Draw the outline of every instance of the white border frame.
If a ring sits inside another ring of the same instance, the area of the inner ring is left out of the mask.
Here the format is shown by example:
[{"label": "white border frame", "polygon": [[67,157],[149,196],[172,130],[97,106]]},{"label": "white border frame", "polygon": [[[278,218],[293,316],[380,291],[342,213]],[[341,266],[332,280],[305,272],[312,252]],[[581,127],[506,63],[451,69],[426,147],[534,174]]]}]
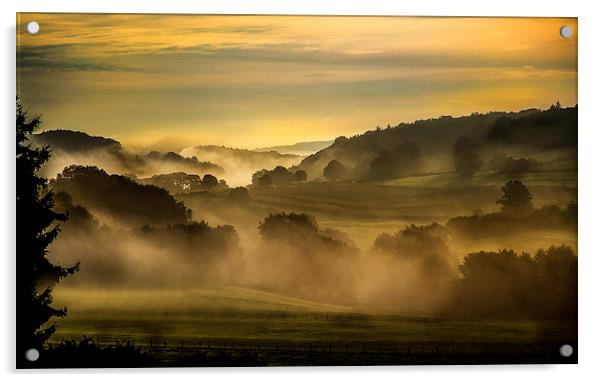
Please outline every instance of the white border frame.
[{"label": "white border frame", "polygon": [[[134,372],[151,382],[164,380],[168,374],[177,374],[177,379],[222,378],[229,380],[260,380],[264,382],[274,380],[304,381],[317,378],[357,381],[370,377],[386,380],[423,377],[428,380],[443,379],[447,381],[481,381],[485,377],[490,381],[507,381],[511,379],[544,378],[550,381],[565,381],[573,379],[593,379],[598,374],[601,335],[602,313],[598,291],[602,290],[600,271],[602,267],[602,254],[598,253],[597,226],[602,212],[598,195],[602,185],[598,165],[602,160],[599,144],[602,140],[601,112],[599,95],[602,90],[599,71],[602,66],[601,14],[597,2],[576,0],[536,2],[509,0],[497,2],[478,2],[467,0],[385,1],[331,0],[327,1],[309,0],[214,0],[210,1],[172,0],[113,0],[78,2],[63,0],[44,1],[22,0],[16,4],[2,1],[2,43],[4,44],[1,76],[5,87],[2,92],[3,124],[1,137],[2,149],[0,172],[4,177],[0,190],[1,216],[0,236],[2,265],[0,276],[3,294],[0,322],[0,371],[11,379],[39,380],[41,372],[14,371],[14,321],[15,185],[14,139],[13,120],[15,92],[15,12],[179,13],[192,14],[268,14],[450,16],[556,16],[579,18],[579,159],[579,301],[579,365],[533,366],[469,366],[339,367],[232,369],[157,369],[135,370],[86,370],[89,381],[105,381],[107,373],[123,379],[131,379]],[[53,376],[66,381],[79,381],[81,370],[50,371]]]}]

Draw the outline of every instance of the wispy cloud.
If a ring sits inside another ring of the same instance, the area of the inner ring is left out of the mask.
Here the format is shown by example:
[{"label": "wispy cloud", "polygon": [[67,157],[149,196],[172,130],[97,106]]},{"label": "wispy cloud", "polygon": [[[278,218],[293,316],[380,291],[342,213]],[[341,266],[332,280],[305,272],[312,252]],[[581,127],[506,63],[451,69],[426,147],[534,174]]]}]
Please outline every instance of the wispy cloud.
[{"label": "wispy cloud", "polygon": [[164,134],[183,134],[201,143],[210,136],[213,143],[270,145],[284,143],[293,138],[297,141],[331,138],[323,134],[350,135],[381,124],[443,115],[455,115],[477,111],[521,109],[527,107],[544,107],[558,99],[565,104],[576,103],[577,38],[560,39],[557,28],[568,23],[577,31],[577,21],[572,19],[524,18],[461,18],[250,16],[22,14],[21,23],[34,18],[42,27],[35,37],[24,33],[23,25],[19,28],[17,56],[20,92],[29,102],[28,107],[43,114],[50,128],[72,128],[123,139],[142,134],[158,139]]},{"label": "wispy cloud", "polygon": [[83,55],[77,55],[77,49],[83,45],[77,44],[55,44],[51,45],[31,46],[22,46],[17,53],[17,66],[21,69],[33,69],[45,71],[96,71],[127,72],[140,71],[140,68],[119,65],[100,59],[88,58]]}]

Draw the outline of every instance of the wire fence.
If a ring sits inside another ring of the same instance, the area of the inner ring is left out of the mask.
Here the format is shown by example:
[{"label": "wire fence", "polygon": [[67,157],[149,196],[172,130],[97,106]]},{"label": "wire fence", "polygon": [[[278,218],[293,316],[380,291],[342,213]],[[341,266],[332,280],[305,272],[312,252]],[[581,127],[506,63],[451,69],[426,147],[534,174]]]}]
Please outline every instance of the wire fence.
[{"label": "wire fence", "polygon": [[[558,354],[560,344],[490,343],[409,343],[387,342],[323,341],[284,341],[249,339],[237,339],[203,338],[196,339],[171,337],[161,337],[135,338],[127,337],[104,337],[92,338],[100,346],[120,346],[127,345],[137,347],[149,352],[180,351],[209,351],[267,353],[334,353],[357,354],[392,354],[412,356],[454,356],[459,355],[492,356],[519,355],[532,356]],[[69,338],[70,342],[78,339]],[[63,338],[56,343],[66,340]]]}]

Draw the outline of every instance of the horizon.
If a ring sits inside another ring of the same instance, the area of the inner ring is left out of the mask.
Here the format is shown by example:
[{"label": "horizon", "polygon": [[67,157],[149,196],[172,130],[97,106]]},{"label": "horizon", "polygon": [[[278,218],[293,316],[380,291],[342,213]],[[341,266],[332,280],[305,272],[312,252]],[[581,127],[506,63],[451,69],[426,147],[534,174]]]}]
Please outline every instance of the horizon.
[{"label": "horizon", "polygon": [[[37,134],[53,131],[68,131],[85,133],[92,137],[97,137],[111,139],[116,141],[123,146],[130,149],[141,150],[173,151],[178,153],[186,148],[205,146],[215,146],[261,152],[266,150],[277,151],[276,149],[282,147],[286,147],[304,144],[333,142],[338,136],[331,136],[330,138],[316,139],[309,139],[305,141],[284,141],[280,144],[265,146],[237,146],[220,143],[203,142],[190,144],[183,146],[154,142],[148,145],[130,145],[119,140],[111,136],[96,135],[80,130],[76,130],[60,128],[54,128],[46,129],[42,128]],[[545,108],[527,107],[514,110],[492,110],[485,112],[475,112],[459,115],[442,115],[435,117],[429,117],[408,121],[402,121],[391,125],[390,128],[396,128],[403,124],[411,125],[417,122],[429,120],[435,120],[446,117],[458,118],[469,117],[475,114],[485,115],[491,113],[519,113],[532,110],[543,111],[549,110]],[[368,132],[373,131],[379,128],[384,128],[387,126],[375,126],[352,135],[344,137],[351,138],[355,136],[360,136]],[[573,105],[560,105],[563,109],[579,107],[577,103]],[[303,156],[303,154],[296,154]]]},{"label": "horizon", "polygon": [[[521,111],[527,106],[543,109],[558,99],[564,106],[577,104],[576,84],[577,20],[572,18],[495,18],[361,17],[362,23],[352,16],[243,16],[50,14],[20,13],[21,25],[34,19],[40,23],[40,33],[33,35],[17,30],[17,66],[19,92],[28,108],[43,115],[46,128],[82,131],[92,135],[111,137],[130,147],[186,146],[191,141],[249,149],[331,139],[338,136],[352,136],[375,128],[445,115],[459,116],[496,110]],[[558,32],[561,25],[570,25],[576,33],[572,39],[561,39]],[[390,40],[392,34],[403,38]]]}]

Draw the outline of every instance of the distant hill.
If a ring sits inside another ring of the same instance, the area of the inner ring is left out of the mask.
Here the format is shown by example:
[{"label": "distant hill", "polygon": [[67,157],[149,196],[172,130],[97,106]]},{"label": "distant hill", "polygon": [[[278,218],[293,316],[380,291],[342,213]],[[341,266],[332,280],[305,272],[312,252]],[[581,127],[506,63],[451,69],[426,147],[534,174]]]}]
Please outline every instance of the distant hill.
[{"label": "distant hill", "polygon": [[143,151],[135,151],[124,148],[119,142],[113,139],[99,136],[92,136],[83,132],[67,130],[52,130],[37,134],[32,134],[31,139],[35,145],[48,145],[53,152],[49,162],[43,168],[44,176],[54,177],[66,167],[72,165],[91,165],[96,166],[110,173],[135,175],[137,177],[148,177],[163,173],[184,172],[202,176],[206,174],[218,175],[223,173],[223,168],[214,163],[206,161],[200,161],[195,157],[184,157],[175,152]]},{"label": "distant hill", "polygon": [[306,157],[295,169],[304,169],[311,180],[322,177],[324,167],[332,160],[336,160],[353,170],[353,174],[365,174],[369,169],[370,163],[376,158],[409,142],[415,144],[423,157],[428,171],[447,171],[451,165],[451,155],[454,143],[459,137],[464,136],[476,142],[482,149],[485,155],[499,151],[531,155],[577,148],[577,106],[566,108],[552,108],[548,110],[529,109],[518,112],[492,112],[484,114],[477,113],[467,116],[458,117],[444,116],[437,118],[416,121],[412,123],[402,123],[394,127],[379,128],[351,137],[339,137],[328,147]]},{"label": "distant hill", "polygon": [[266,161],[286,162],[299,161],[302,159],[299,155],[289,154],[283,154],[274,150],[264,151],[259,151],[212,145],[200,145],[193,148],[195,155],[199,158],[212,161],[217,157],[222,157],[241,160],[254,166],[264,166]]},{"label": "distant hill", "polygon": [[150,185],[142,185],[125,176],[108,174],[103,170],[93,166],[86,166],[72,165],[64,169],[56,178],[50,181],[50,188],[57,192],[62,191],[71,195],[74,204],[86,206],[94,215],[98,214],[107,219],[133,226],[171,224],[181,224],[189,221],[191,213],[182,203],[177,201],[164,189]]},{"label": "distant hill", "polygon": [[61,150],[66,152],[77,153],[101,149],[108,150],[119,150],[122,148],[119,142],[112,139],[99,136],[92,136],[83,132],[67,130],[51,130],[36,134],[31,135],[31,141],[39,145],[47,145],[54,150]]},{"label": "distant hill", "polygon": [[278,166],[291,167],[299,164],[304,157],[302,156],[290,154],[282,154],[276,151],[257,151],[212,145],[203,145],[187,148],[181,151],[180,155],[187,157],[196,157],[201,161],[206,161],[219,164],[224,170],[224,178],[230,186],[243,186],[251,183],[251,178],[252,174],[261,169],[272,169]]},{"label": "distant hill", "polygon": [[328,141],[319,141],[301,142],[290,145],[285,145],[268,147],[258,148],[254,150],[263,152],[268,151],[275,151],[282,154],[307,155],[314,153],[325,148],[329,146],[335,141],[330,140]]}]

